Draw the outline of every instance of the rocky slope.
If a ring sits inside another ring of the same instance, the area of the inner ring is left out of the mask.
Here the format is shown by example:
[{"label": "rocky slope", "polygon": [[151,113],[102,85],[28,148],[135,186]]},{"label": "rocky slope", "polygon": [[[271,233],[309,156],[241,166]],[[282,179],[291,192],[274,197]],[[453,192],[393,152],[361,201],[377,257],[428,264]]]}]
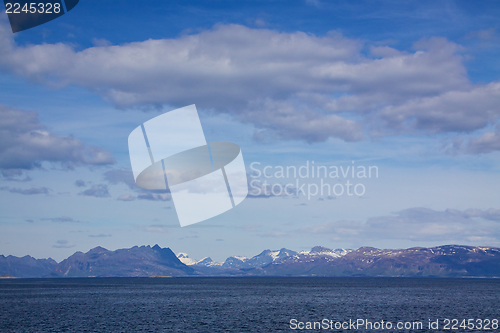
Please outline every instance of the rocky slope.
[{"label": "rocky slope", "polygon": [[0,254],[0,275],[10,275],[16,277],[22,278],[41,277],[49,275],[54,269],[57,265],[57,262],[51,258],[47,259],[36,259],[30,256],[19,257],[11,256],[10,255],[6,257]]},{"label": "rocky slope", "polygon": [[193,274],[194,270],[190,267],[182,263],[169,248],[161,248],[157,245],[151,247],[149,246],[133,247],[129,249],[121,249],[114,251],[110,251],[101,247],[97,247],[85,253],[77,252],[57,265],[52,273],[52,276],[59,277],[88,277],[92,276],[107,277],[133,277],[158,275],[167,276],[183,276]]},{"label": "rocky slope", "polygon": [[492,247],[480,247],[449,245],[427,248],[418,247],[406,249],[378,249],[370,247],[362,247],[357,250],[343,249],[331,249],[317,246],[308,251],[297,252],[283,248],[275,251],[266,250],[251,258],[233,256],[226,259],[224,263],[216,263],[209,257],[196,261],[183,252],[176,255],[168,248],[162,248],[156,245],[110,251],[101,247],[94,248],[86,253],[78,252],[58,264],[52,259],[35,259],[29,256],[21,258],[0,256],[0,275],[11,275],[17,277],[130,277],[153,276],[343,276],[426,277],[500,277],[500,249]]},{"label": "rocky slope", "polygon": [[416,248],[393,250],[384,250],[368,247],[363,247],[357,250],[348,252],[338,257],[318,256],[312,258],[293,256],[274,262],[264,268],[267,275],[305,275],[328,276],[375,276],[430,277],[500,277],[500,249],[489,247],[476,247],[468,246],[449,245],[430,248]]}]

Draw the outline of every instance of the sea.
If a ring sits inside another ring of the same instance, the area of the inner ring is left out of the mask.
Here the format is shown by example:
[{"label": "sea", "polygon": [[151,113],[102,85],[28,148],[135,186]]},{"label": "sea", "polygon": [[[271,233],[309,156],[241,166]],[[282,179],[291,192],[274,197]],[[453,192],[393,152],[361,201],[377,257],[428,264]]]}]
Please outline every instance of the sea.
[{"label": "sea", "polygon": [[180,278],[78,278],[56,279],[9,279],[0,281],[0,332],[298,332],[499,332],[498,323],[500,316],[500,279],[362,278],[282,277],[202,277],[184,277]]}]

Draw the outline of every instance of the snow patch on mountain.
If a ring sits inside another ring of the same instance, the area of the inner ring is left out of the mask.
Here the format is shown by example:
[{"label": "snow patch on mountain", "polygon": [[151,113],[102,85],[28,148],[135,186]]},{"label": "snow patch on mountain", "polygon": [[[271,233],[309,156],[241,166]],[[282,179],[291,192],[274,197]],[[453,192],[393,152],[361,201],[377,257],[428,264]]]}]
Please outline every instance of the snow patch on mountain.
[{"label": "snow patch on mountain", "polygon": [[222,265],[222,263],[214,262],[210,257],[206,257],[198,261],[198,260],[189,257],[188,254],[184,253],[177,253],[177,258],[183,263],[189,266],[197,265],[209,267],[220,266]]},{"label": "snow patch on mountain", "polygon": [[319,246],[315,246],[317,247],[313,247],[310,251],[302,251],[298,254],[300,255],[307,256],[330,256],[336,258],[338,258],[344,256],[349,253],[353,251],[352,249],[345,249],[341,248],[335,249],[333,250],[325,247]]},{"label": "snow patch on mountain", "polygon": [[218,266],[222,266],[222,263],[217,262],[213,261],[210,257],[205,257],[196,263],[197,266],[214,267]]},{"label": "snow patch on mountain", "polygon": [[184,253],[178,253],[177,256],[178,259],[183,263],[187,265],[192,265],[196,264],[197,261],[189,257],[188,254]]}]

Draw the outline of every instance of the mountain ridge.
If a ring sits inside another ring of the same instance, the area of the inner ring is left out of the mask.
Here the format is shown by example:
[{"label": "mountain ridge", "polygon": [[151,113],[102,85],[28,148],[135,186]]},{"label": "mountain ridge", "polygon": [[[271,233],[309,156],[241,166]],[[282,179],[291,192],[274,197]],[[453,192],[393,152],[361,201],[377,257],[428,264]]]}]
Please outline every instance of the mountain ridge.
[{"label": "mountain ridge", "polygon": [[500,248],[485,246],[447,245],[432,247],[416,247],[405,249],[381,249],[370,247],[361,247],[357,250],[347,249],[331,249],[317,245],[309,251],[298,252],[284,248],[273,250],[267,249],[250,258],[238,256],[230,256],[222,263],[214,262],[209,256],[199,260],[192,259],[185,253],[176,254],[169,248],[162,248],[157,244],[152,247],[148,245],[110,251],[100,246],[91,249],[85,253],[78,251],[59,263],[52,259],[36,259],[30,256],[18,257],[0,255],[0,275],[10,275],[22,278],[55,277],[109,277],[186,276],[357,276],[406,277],[500,277]]},{"label": "mountain ridge", "polygon": [[102,277],[121,276],[133,277],[159,275],[170,276],[180,276],[192,274],[194,270],[181,262],[171,250],[170,248],[161,248],[157,245],[152,247],[148,245],[139,247],[135,246],[129,249],[119,249],[114,251],[110,251],[102,247],[97,247],[90,250],[86,253],[78,252],[59,263],[51,274],[54,277],[79,277],[98,276]]}]

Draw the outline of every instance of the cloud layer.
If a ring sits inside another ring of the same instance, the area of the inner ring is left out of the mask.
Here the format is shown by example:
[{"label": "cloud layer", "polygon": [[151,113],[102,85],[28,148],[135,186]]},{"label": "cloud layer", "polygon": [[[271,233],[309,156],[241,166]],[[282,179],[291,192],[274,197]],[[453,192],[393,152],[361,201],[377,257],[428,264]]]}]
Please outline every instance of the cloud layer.
[{"label": "cloud layer", "polygon": [[48,195],[51,190],[49,188],[45,187],[34,187],[27,189],[16,188],[5,186],[2,187],[0,187],[1,192],[2,191],[7,191],[11,193],[13,193],[25,195],[33,195],[44,194]]},{"label": "cloud layer", "polygon": [[110,152],[95,146],[88,146],[83,142],[71,136],[59,136],[49,132],[46,129],[38,120],[36,112],[28,112],[12,109],[0,104],[0,169],[31,169],[40,165],[44,161],[61,163],[66,167],[73,167],[79,165],[100,165],[113,164],[115,161]]},{"label": "cloud layer", "polygon": [[403,239],[415,241],[447,241],[480,242],[486,244],[490,242],[500,243],[500,209],[490,209],[486,210],[474,209],[461,210],[448,209],[444,211],[437,211],[425,208],[412,208],[398,212],[393,215],[369,218],[365,223],[358,221],[338,221],[318,224],[304,228],[301,232],[326,235],[330,235],[337,240],[360,239],[368,240],[373,239]]},{"label": "cloud layer", "polygon": [[390,134],[411,131],[430,133],[451,132],[472,132],[497,121],[500,114],[500,82],[494,82],[484,85],[474,85],[468,79],[461,46],[442,38],[429,38],[415,42],[413,52],[405,52],[386,46],[375,46],[334,33],[321,37],[300,32],[284,33],[266,29],[253,29],[238,25],[217,25],[213,29],[172,39],[150,40],[119,45],[100,44],[77,52],[71,46],[59,43],[18,47],[7,33],[0,38],[0,68],[45,84],[60,86],[75,84],[95,91],[119,107],[155,106],[166,105],[177,107],[195,103],[201,108],[230,114],[240,121],[254,124],[260,136],[287,139],[298,139],[310,142],[324,141],[331,137],[351,141],[360,140],[373,133]]},{"label": "cloud layer", "polygon": [[90,188],[79,193],[79,195],[86,196],[90,196],[99,198],[103,198],[110,197],[108,186],[105,184],[95,184],[90,187]]},{"label": "cloud layer", "polygon": [[136,185],[132,171],[128,170],[120,169],[112,169],[104,173],[104,179],[112,185],[116,185],[122,183],[128,186],[130,190],[134,191],[137,196],[127,193],[119,196],[116,200],[123,201],[133,201],[136,199],[142,200],[157,201],[170,201],[171,197],[169,189],[165,190],[147,190],[140,187]]}]

